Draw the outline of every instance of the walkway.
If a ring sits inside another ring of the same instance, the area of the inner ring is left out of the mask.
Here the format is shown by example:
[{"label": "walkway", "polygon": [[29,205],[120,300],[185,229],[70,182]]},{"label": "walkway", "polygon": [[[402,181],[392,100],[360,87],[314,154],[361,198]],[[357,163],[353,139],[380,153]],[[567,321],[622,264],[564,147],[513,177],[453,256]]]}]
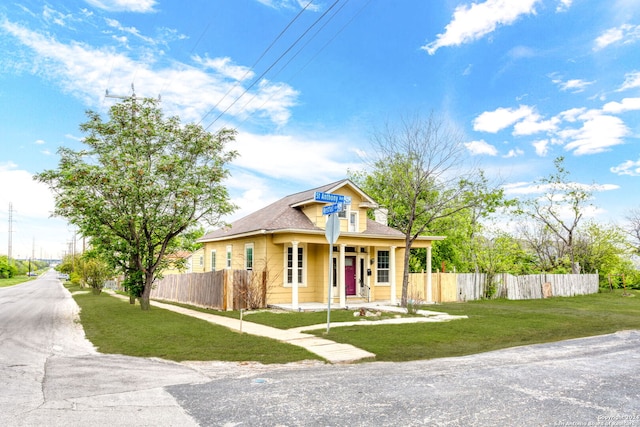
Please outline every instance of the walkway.
[{"label": "walkway", "polygon": [[[193,310],[174,305],[152,300],[152,306],[168,310],[193,317],[243,333],[265,337],[301,347],[321,357],[331,363],[348,363],[375,358],[375,354],[348,344],[337,343],[328,339],[320,338],[301,331],[326,328],[326,324],[315,325],[295,328],[285,330],[233,318]],[[451,316],[445,313],[419,310],[417,314],[421,314],[425,317],[397,318],[371,321],[367,320],[361,320],[350,322],[331,323],[330,327],[336,327],[354,325],[370,325],[393,324],[427,322],[439,322],[462,318],[467,316]],[[130,298],[114,293],[110,293],[117,297],[128,300]],[[384,307],[391,311],[398,311],[399,307]],[[376,307],[377,310],[383,311],[383,307]]]}]

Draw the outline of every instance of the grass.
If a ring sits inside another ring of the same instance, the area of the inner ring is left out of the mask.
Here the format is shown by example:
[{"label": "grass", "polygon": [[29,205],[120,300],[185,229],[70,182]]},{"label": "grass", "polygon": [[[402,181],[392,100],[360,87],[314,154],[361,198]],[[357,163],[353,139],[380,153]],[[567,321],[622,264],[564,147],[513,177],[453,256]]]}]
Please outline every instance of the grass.
[{"label": "grass", "polygon": [[[375,334],[370,327],[360,326],[333,328],[327,338],[339,342],[351,344],[374,353],[377,361],[404,361],[459,356],[517,346],[605,334],[627,329],[640,329],[640,297],[638,291],[629,292],[635,297],[625,297],[619,292],[608,292],[585,296],[521,301],[495,300],[444,304],[429,308],[455,315],[466,315],[470,318],[442,323],[419,323],[403,325],[385,325],[375,326]],[[323,331],[312,331],[316,336],[324,336]]]},{"label": "grass", "polygon": [[20,275],[22,276],[18,276],[10,278],[6,278],[0,279],[0,288],[2,287],[6,287],[15,285],[26,282],[32,280],[33,280],[37,277],[29,277],[25,275]]},{"label": "grass", "polygon": [[[328,336],[322,328],[311,333],[334,341],[351,344],[374,353],[377,361],[405,361],[466,355],[509,347],[598,335],[628,329],[640,329],[640,291],[628,291],[633,297],[623,297],[621,291],[607,292],[578,297],[520,301],[496,300],[443,304],[425,308],[455,315],[465,315],[470,318],[441,323],[420,323],[397,325],[352,326],[338,327],[336,323],[355,320],[352,310],[334,310],[331,315],[332,328]],[[193,360],[253,361],[265,363],[283,363],[319,358],[298,347],[263,338],[232,332],[225,328],[155,307],[148,312],[108,295],[83,294],[74,296],[82,309],[81,320],[88,338],[104,353],[117,353],[143,357],[159,357],[176,361]],[[279,313],[258,311],[243,315],[245,320],[285,329],[326,323],[326,312]],[[224,312],[188,307],[195,310],[239,318],[240,312]]]},{"label": "grass", "polygon": [[[98,296],[89,293],[74,294],[75,299],[81,308],[80,317],[87,338],[103,353],[122,354],[139,357],[156,357],[177,361],[197,360],[246,361],[258,361],[266,364],[290,362],[313,359],[319,359],[319,357],[301,348],[266,338],[237,333],[225,328],[201,320],[153,307],[148,311],[143,311],[137,306],[104,293]],[[72,292],[81,289],[69,286]]]},{"label": "grass", "polygon": [[[327,323],[327,315],[326,311],[291,312],[268,310],[252,310],[243,312],[243,320],[273,327],[284,330],[293,328],[323,324]],[[330,322],[350,322],[362,320],[373,321],[394,318],[398,316],[407,317],[413,317],[406,314],[402,314],[386,312],[381,312],[380,316],[372,317],[366,317],[354,316],[354,309],[347,310],[343,309],[331,310]],[[195,307],[184,304],[174,303],[162,301],[164,303],[168,303],[193,310],[238,319],[240,318],[240,311],[222,311]]]}]

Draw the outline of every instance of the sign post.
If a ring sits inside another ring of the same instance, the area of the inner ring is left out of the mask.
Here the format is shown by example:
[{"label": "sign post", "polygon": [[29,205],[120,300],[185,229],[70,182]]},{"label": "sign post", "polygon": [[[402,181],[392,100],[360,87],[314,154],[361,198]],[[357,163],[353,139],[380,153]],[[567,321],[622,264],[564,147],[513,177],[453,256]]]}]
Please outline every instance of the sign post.
[{"label": "sign post", "polygon": [[330,315],[333,279],[333,244],[335,244],[340,234],[340,220],[337,213],[330,213],[327,219],[325,235],[329,244],[329,276],[327,316],[327,335],[330,330]]}]

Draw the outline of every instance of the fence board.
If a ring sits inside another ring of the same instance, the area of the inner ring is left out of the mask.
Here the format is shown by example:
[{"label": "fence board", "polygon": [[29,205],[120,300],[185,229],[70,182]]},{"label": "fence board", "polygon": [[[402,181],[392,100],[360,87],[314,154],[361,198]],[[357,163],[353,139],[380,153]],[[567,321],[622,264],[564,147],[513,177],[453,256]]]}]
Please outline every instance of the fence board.
[{"label": "fence board", "polygon": [[[514,300],[533,299],[543,299],[543,287],[546,282],[550,284],[552,296],[571,296],[597,293],[599,288],[598,274],[544,274],[515,276],[505,273],[494,276],[494,282],[496,287],[495,298],[505,298]],[[432,278],[433,302],[480,300],[483,296],[485,283],[488,275],[480,273],[433,273]],[[423,273],[411,273],[410,278],[410,283],[419,289],[426,286]]]}]

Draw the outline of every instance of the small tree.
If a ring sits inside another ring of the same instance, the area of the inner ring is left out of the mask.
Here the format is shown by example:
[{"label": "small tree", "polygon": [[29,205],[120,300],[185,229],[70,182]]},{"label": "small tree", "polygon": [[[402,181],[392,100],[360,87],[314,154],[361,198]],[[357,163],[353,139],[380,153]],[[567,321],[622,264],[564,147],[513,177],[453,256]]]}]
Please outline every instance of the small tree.
[{"label": "small tree", "polygon": [[92,289],[94,294],[100,294],[105,282],[111,275],[107,264],[98,258],[92,257],[83,261],[82,270],[83,281]]},{"label": "small tree", "polygon": [[556,170],[551,176],[537,180],[537,186],[544,193],[541,197],[527,200],[520,203],[517,213],[526,217],[538,223],[562,243],[568,254],[572,273],[576,274],[580,272],[579,266],[575,258],[574,238],[580,222],[583,218],[585,209],[589,206],[592,193],[589,187],[568,181],[569,172],[563,167],[564,157],[557,157],[554,162]]},{"label": "small tree", "polygon": [[488,194],[499,192],[499,200],[502,196],[500,191],[488,189],[482,179],[475,179],[483,174],[474,171],[461,169],[463,156],[462,134],[432,114],[426,118],[416,117],[402,120],[399,127],[388,126],[374,135],[372,143],[375,152],[369,160],[369,172],[351,173],[351,177],[366,192],[388,209],[390,225],[404,233],[406,250],[403,261],[402,306],[407,307],[411,249],[413,243],[419,236],[431,230],[434,223],[471,207],[482,209],[487,207]]},{"label": "small tree", "polygon": [[149,298],[154,280],[159,276],[168,250],[175,245],[175,239],[200,221],[215,225],[219,223],[220,217],[234,211],[227,192],[222,182],[228,175],[227,165],[237,153],[225,149],[226,144],[234,140],[235,131],[223,129],[214,134],[195,124],[182,125],[177,117],[164,118],[156,100],[150,99],[138,100],[135,96],[111,107],[108,121],[104,121],[96,112],[88,111],[88,121],[81,125],[81,130],[87,134],[83,141],[87,148],[77,151],[63,147],[58,150],[61,157],[58,168],[37,174],[34,179],[49,184],[55,195],[55,215],[66,218],[79,228],[81,234],[92,239],[103,253],[111,252],[128,274],[139,272],[143,278],[140,302],[142,310],[149,310]]}]

